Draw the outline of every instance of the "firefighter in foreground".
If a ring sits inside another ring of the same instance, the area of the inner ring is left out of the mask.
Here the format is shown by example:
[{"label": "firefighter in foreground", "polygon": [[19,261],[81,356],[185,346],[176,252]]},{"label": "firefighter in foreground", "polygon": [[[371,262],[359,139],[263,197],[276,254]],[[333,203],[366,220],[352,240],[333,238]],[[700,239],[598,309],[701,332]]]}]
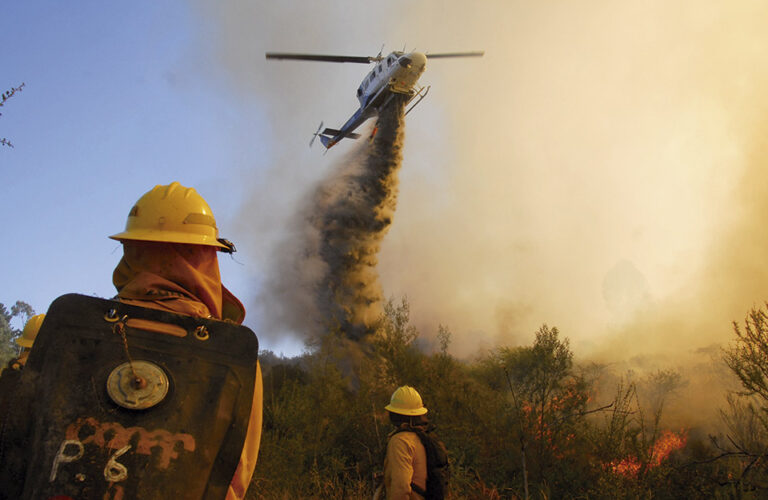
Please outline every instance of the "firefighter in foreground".
[{"label": "firefighter in foreground", "polygon": [[416,430],[426,431],[428,424],[426,416],[428,410],[423,405],[421,396],[415,389],[409,386],[402,386],[392,393],[390,404],[385,407],[389,414],[390,421],[396,428],[390,435],[384,465],[384,485],[387,500],[421,499],[425,497],[427,478],[427,457],[425,448]]},{"label": "firefighter in foreground", "polygon": [[[124,254],[113,274],[113,282],[118,292],[117,299],[124,303],[198,317],[242,323],[245,313],[243,305],[221,282],[216,251],[234,252],[234,245],[218,237],[218,231],[210,207],[195,190],[174,182],[166,186],[157,186],[139,199],[129,213],[125,231],[109,237],[122,242]],[[246,437],[240,460],[227,492],[226,500],[243,499],[255,468],[261,434],[262,412],[262,380],[260,368],[257,364],[253,401]]]}]

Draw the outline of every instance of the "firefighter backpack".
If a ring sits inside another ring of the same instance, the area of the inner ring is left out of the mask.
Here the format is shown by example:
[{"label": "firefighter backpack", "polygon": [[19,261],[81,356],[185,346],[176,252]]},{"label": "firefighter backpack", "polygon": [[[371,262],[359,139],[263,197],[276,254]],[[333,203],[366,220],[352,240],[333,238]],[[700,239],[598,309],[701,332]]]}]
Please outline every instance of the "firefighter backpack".
[{"label": "firefighter backpack", "polygon": [[416,434],[424,447],[427,461],[427,470],[426,491],[414,483],[411,483],[411,488],[417,493],[427,500],[441,500],[446,497],[447,487],[450,471],[448,457],[446,448],[443,442],[435,435],[431,433],[432,429],[423,429],[417,426],[401,428],[396,432],[412,432]]},{"label": "firefighter backpack", "polygon": [[203,319],[72,294],[57,298],[50,307],[19,382],[0,417],[0,499],[158,499],[223,499],[238,464],[245,439],[252,404],[259,342],[250,329],[227,322]]}]

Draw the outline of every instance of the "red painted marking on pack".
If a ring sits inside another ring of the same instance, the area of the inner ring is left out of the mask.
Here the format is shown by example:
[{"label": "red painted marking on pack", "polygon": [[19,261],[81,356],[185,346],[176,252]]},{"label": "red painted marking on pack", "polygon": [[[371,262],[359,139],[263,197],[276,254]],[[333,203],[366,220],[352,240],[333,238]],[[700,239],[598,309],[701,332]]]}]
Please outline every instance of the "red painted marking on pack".
[{"label": "red painted marking on pack", "polygon": [[101,448],[112,449],[120,449],[129,444],[134,437],[138,436],[135,451],[140,454],[151,455],[153,448],[158,447],[162,450],[159,459],[158,467],[165,470],[170,464],[171,459],[179,458],[176,449],[177,443],[181,443],[184,450],[191,452],[195,450],[195,440],[192,435],[184,433],[174,433],[161,429],[148,431],[142,427],[133,427],[125,428],[117,422],[108,422],[102,423],[92,417],[81,417],[66,429],[66,439],[79,440],[83,445],[92,443]]}]

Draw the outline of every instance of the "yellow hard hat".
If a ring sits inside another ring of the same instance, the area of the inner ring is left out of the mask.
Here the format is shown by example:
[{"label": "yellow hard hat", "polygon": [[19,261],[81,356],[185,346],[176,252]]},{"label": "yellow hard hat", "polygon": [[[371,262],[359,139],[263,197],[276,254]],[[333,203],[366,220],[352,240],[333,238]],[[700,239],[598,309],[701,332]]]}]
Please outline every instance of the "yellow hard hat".
[{"label": "yellow hard hat", "polygon": [[233,252],[235,246],[226,240],[218,238],[218,230],[211,209],[204,199],[192,188],[187,188],[173,181],[170,185],[158,185],[141,197],[129,212],[125,231],[109,237],[119,241],[129,240],[150,241],[205,245],[217,247],[222,251]]},{"label": "yellow hard hat", "polygon": [[29,318],[24,327],[21,336],[16,339],[16,343],[20,346],[26,348],[31,348],[34,342],[45,317],[45,314],[39,314]]},{"label": "yellow hard hat", "polygon": [[409,386],[401,386],[392,393],[390,404],[384,408],[390,412],[408,416],[417,416],[426,414],[429,411],[423,406],[422,399],[418,392],[413,388]]}]

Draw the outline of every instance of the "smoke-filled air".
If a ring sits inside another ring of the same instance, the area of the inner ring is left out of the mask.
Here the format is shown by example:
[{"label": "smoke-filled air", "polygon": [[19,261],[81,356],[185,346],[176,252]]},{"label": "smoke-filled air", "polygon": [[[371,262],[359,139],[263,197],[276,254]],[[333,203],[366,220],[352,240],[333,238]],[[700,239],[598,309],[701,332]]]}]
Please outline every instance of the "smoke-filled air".
[{"label": "smoke-filled air", "polygon": [[[427,338],[435,336],[439,322],[453,331],[452,352],[468,357],[480,347],[526,344],[540,324],[557,325],[581,355],[607,359],[616,356],[662,363],[729,340],[732,323],[768,297],[765,258],[768,242],[761,227],[765,202],[766,175],[763,166],[767,34],[762,26],[768,7],[761,1],[723,2],[492,2],[467,7],[463,2],[394,2],[371,5],[236,2],[201,10],[224,64],[218,69],[245,98],[258,100],[272,128],[255,139],[265,156],[244,184],[249,191],[240,215],[240,228],[260,265],[258,313],[266,335],[306,337],[325,296],[347,293],[327,281],[327,241],[320,241],[330,213],[339,213],[364,202],[359,191],[329,212],[311,212],[342,198],[341,187],[356,182],[365,157],[364,139],[336,146],[326,154],[305,147],[318,122],[337,127],[356,109],[354,91],[368,69],[361,65],[265,61],[266,50],[375,56],[379,49],[433,51],[486,50],[482,60],[431,60],[420,83],[433,86],[428,97],[408,116],[396,214],[374,215],[392,221],[388,234],[372,239],[365,271],[381,280],[368,282],[360,298],[375,303],[374,296],[409,297],[412,320]],[[313,296],[284,298],[306,282],[326,288]],[[285,248],[290,241],[305,241],[309,246]],[[285,267],[304,251],[300,266]]]},{"label": "smoke-filled air", "polygon": [[[266,424],[263,479],[285,478],[286,492],[294,486],[280,465],[288,448],[316,466],[316,439],[326,439],[331,457],[324,470],[336,478],[340,462],[348,465],[338,486],[342,498],[352,481],[371,494],[363,475],[377,468],[386,443],[380,433],[381,401],[397,386],[410,383],[424,391],[431,418],[447,429],[455,463],[463,467],[453,485],[484,498],[529,498],[528,479],[541,497],[635,498],[716,496],[726,491],[766,491],[764,410],[768,367],[764,360],[766,316],[749,312],[768,301],[768,175],[767,162],[768,4],[762,0],[525,2],[521,1],[329,2],[253,2],[238,0],[220,6],[199,2],[201,30],[221,67],[211,68],[212,77],[260,110],[253,122],[269,124],[252,143],[262,156],[242,178],[244,202],[237,216],[241,258],[254,277],[249,314],[260,337],[297,343],[318,339],[301,359],[275,361],[282,371],[264,371],[275,392]],[[398,50],[431,53],[484,50],[483,58],[429,59],[419,84],[431,87],[428,96],[403,119],[400,105],[387,110],[358,129],[360,140],[345,139],[328,151],[306,147],[319,123],[338,129],[358,108],[355,92],[370,66],[265,59],[266,52],[375,56]],[[545,364],[555,392],[539,401],[531,384]],[[356,347],[373,328],[377,332],[363,350]],[[359,443],[348,439],[349,428],[360,435]]]}]

